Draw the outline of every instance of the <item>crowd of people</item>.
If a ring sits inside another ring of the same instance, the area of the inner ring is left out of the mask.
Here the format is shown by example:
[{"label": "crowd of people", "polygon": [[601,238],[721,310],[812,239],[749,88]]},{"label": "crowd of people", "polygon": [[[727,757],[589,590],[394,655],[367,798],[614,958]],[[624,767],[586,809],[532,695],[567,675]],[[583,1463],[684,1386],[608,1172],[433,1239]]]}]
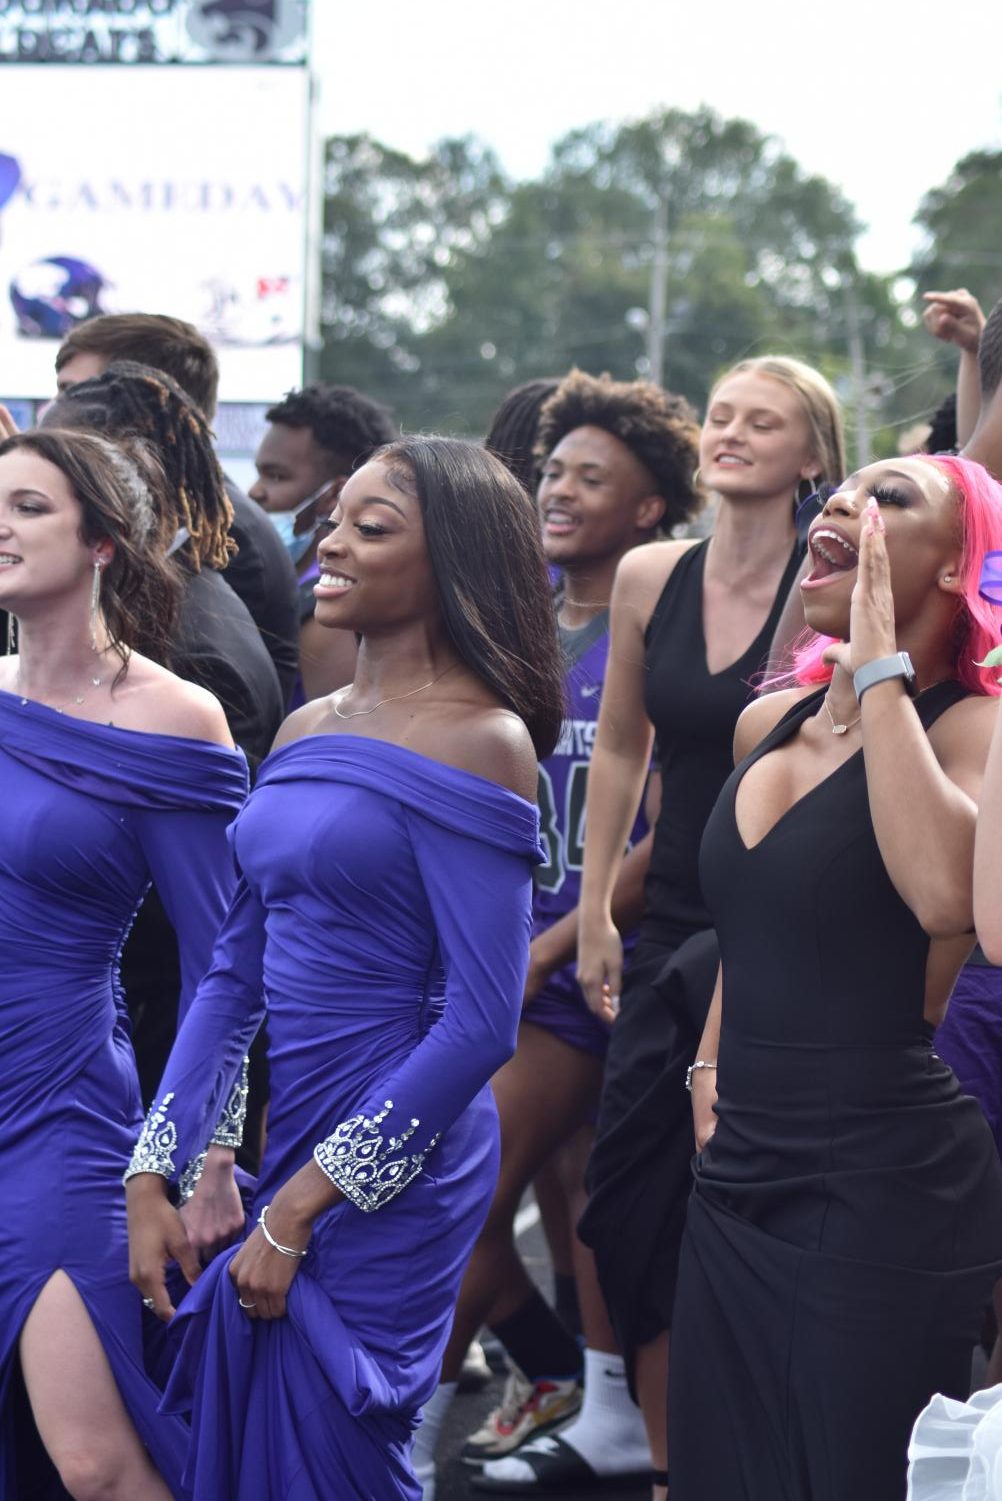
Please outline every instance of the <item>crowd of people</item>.
[{"label": "crowd of people", "polygon": [[[247,494],[221,471],[211,438],[219,372],[211,345],[190,325],[163,315],[102,315],[76,326],[56,354],[55,397],[31,432],[0,415],[0,763],[6,810],[0,840],[0,1501],[434,1501],[442,1426],[488,1335],[506,1362],[503,1394],[461,1450],[472,1493],[579,1496],[629,1487],[663,1501],[956,1501],[975,1495],[976,1437],[1002,1390],[1002,664],[1002,316],[961,291],[927,295],[928,332],[959,348],[958,387],[917,450],[848,470],[839,401],[820,371],[786,354],[745,359],[719,374],[700,413],[654,383],[574,370],[509,392],[483,441],[402,436],[377,395],[316,383],[270,407]],[[520,1255],[515,1220],[529,1190],[538,1204],[553,1271],[542,1289]]]}]

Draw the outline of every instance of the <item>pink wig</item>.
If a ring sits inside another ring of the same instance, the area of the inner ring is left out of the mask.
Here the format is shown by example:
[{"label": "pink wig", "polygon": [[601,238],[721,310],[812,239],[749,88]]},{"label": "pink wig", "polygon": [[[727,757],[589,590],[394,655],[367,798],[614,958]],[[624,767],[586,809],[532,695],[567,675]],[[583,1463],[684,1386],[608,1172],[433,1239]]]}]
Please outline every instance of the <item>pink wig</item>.
[{"label": "pink wig", "polygon": [[[945,471],[959,499],[963,537],[962,570],[963,593],[959,600],[956,639],[955,672],[960,682],[973,693],[998,696],[1002,693],[995,668],[981,668],[976,665],[999,641],[999,610],[980,596],[979,583],[986,553],[1002,548],[1002,488],[980,464],[955,455],[913,455]],[[821,660],[823,652],[833,641],[814,632],[806,632],[793,647],[791,669],[763,684],[763,689],[825,683],[831,679],[834,668]]]}]

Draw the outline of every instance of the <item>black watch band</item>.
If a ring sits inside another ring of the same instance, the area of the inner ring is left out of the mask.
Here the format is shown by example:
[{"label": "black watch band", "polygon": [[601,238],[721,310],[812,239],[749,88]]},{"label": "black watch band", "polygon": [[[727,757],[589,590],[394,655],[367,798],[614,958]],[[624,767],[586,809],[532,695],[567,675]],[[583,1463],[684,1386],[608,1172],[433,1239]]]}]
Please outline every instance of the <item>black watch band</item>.
[{"label": "black watch band", "polygon": [[857,699],[860,703],[864,694],[870,688],[882,682],[895,678],[901,678],[908,696],[915,698],[917,691],[917,679],[911,660],[907,652],[902,651],[886,657],[879,658],[865,664],[853,674],[853,684]]}]

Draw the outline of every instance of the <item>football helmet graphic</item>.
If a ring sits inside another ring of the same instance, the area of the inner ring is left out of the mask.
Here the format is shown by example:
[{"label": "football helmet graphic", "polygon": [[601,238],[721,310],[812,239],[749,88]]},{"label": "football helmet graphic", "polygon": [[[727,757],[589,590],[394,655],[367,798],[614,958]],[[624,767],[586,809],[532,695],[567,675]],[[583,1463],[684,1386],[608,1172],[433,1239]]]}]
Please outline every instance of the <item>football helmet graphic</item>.
[{"label": "football helmet graphic", "polygon": [[20,335],[32,338],[62,338],[76,325],[101,312],[100,294],[107,285],[106,279],[96,267],[77,257],[53,256],[31,262],[11,280],[9,292]]}]

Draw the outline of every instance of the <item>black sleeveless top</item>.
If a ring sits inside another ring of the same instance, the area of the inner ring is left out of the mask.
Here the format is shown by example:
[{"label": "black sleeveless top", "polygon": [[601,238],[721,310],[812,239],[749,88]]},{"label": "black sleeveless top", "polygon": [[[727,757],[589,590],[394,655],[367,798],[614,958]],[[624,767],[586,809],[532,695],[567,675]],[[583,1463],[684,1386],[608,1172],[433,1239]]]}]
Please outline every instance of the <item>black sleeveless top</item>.
[{"label": "black sleeveless top", "polygon": [[694,933],[711,925],[700,887],[697,868],[699,848],[707,818],[733,766],[732,745],[737,718],[754,695],[754,677],[764,669],[779,617],[804,555],[802,543],[794,545],[765,624],[740,658],[718,674],[708,672],[703,627],[703,581],[709,538],[685,552],[675,566],[656,605],[645,635],[645,709],[656,731],[658,763],[662,778],[662,799],[645,890],[645,911],[639,938],[673,950]]},{"label": "black sleeveless top", "polygon": [[[717,1129],[696,1161],[696,1195],[781,1242],[844,1261],[941,1272],[994,1265],[1002,1242],[1002,1177],[993,1138],[976,1101],[963,1094],[953,1073],[932,1051],[932,1030],[923,1016],[929,939],[891,881],[874,834],[861,749],[790,807],[755,846],[745,847],[734,818],[737,790],[752,765],[791,738],[820,707],[824,690],[803,699],[732,773],[707,824],[700,859],[702,881],[718,937],[725,983],[717,1075]],[[956,681],[933,685],[915,703],[925,730],[967,693]]]},{"label": "black sleeveless top", "polygon": [[[755,846],[746,848],[738,831],[735,808],[738,788],[753,765],[796,734],[805,721],[819,712],[825,688],[799,702],[732,773],[707,824],[700,857],[700,875],[718,937],[726,980],[726,1027],[730,1034],[784,1046],[917,1044],[929,1035],[923,1017],[929,938],[894,887],[881,857],[870,814],[863,751],[859,750],[789,808]],[[925,730],[968,692],[954,680],[932,686],[915,701]]]}]

